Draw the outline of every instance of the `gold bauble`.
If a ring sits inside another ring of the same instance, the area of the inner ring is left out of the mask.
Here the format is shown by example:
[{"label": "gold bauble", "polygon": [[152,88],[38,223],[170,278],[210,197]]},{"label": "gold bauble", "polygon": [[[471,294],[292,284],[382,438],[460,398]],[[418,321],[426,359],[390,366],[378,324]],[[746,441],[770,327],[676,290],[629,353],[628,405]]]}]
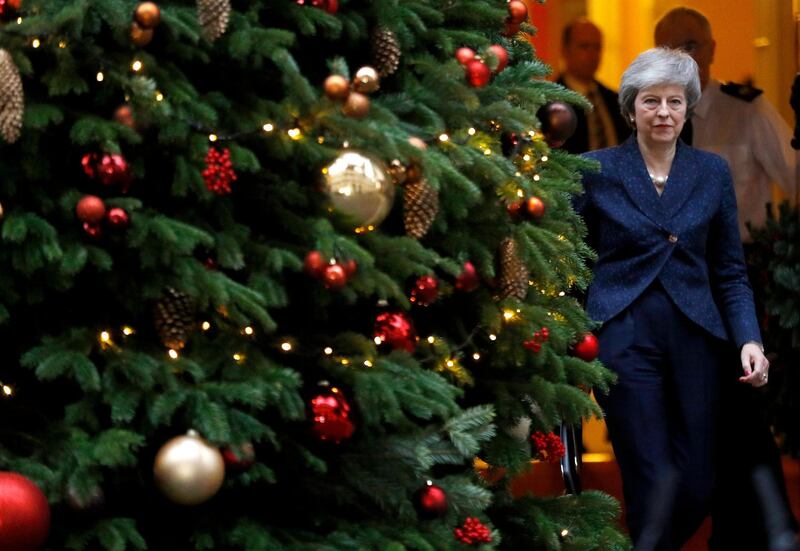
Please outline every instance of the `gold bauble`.
[{"label": "gold bauble", "polygon": [[331,75],[324,81],[324,92],[329,99],[333,101],[342,101],[346,100],[350,93],[350,85],[346,78],[341,75]]},{"label": "gold bauble", "polygon": [[420,138],[415,136],[412,136],[408,138],[408,142],[415,147],[421,150],[423,150],[427,149],[427,145],[425,141]]},{"label": "gold bauble", "polygon": [[160,491],[173,502],[184,505],[195,505],[205,502],[217,493],[224,481],[225,467],[222,454],[202,438],[194,431],[189,431],[186,435],[172,438],[159,450],[154,463],[154,474],[155,482]]},{"label": "gold bauble", "polygon": [[368,97],[358,92],[351,92],[342,107],[342,112],[347,116],[358,119],[364,118],[368,114],[370,107],[370,101]]},{"label": "gold bauble", "polygon": [[369,66],[364,66],[359,69],[356,74],[353,83],[353,87],[356,92],[368,94],[377,91],[380,86],[380,78],[377,71],[373,68]]},{"label": "gold bauble", "polygon": [[323,170],[323,189],[329,198],[334,209],[348,216],[358,227],[370,229],[381,223],[391,211],[395,193],[395,187],[382,162],[375,158],[359,152],[346,150]]},{"label": "gold bauble", "polygon": [[142,27],[134,21],[131,23],[130,34],[130,39],[135,46],[142,47],[150,43],[153,37],[154,33],[152,29],[146,29]]},{"label": "gold bauble", "polygon": [[142,2],[135,8],[134,17],[136,22],[142,27],[146,29],[152,29],[160,23],[161,15],[159,7],[153,2]]}]

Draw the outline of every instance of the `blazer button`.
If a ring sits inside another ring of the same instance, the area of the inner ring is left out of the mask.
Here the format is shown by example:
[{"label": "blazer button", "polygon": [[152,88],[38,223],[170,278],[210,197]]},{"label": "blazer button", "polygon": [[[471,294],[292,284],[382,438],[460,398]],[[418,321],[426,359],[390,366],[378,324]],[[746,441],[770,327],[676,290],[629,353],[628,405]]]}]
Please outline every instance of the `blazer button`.
[{"label": "blazer button", "polygon": [[678,238],[676,235],[672,234],[670,234],[668,238],[668,241],[671,243],[677,243],[678,239]]}]

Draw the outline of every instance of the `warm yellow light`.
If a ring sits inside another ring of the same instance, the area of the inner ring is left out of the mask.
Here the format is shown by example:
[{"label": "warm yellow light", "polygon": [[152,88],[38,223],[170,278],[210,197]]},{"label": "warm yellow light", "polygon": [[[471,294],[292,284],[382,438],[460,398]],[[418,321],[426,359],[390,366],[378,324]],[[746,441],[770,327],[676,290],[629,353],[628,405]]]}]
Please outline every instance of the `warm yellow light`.
[{"label": "warm yellow light", "polygon": [[288,342],[284,342],[281,344],[281,348],[282,350],[287,352],[292,350],[292,345],[291,343],[287,341]]},{"label": "warm yellow light", "polygon": [[531,158],[529,154],[525,154],[524,156],[523,154],[523,160],[526,161],[530,161]]},{"label": "warm yellow light", "polygon": [[370,360],[366,360],[363,362],[366,367],[372,367],[373,365],[373,364]]},{"label": "warm yellow light", "polygon": [[123,326],[122,328],[122,332],[125,336],[129,336],[135,333],[134,329],[132,327],[128,326]]},{"label": "warm yellow light", "polygon": [[331,355],[333,353],[333,349],[331,347],[327,347],[324,349],[324,353],[327,355]]},{"label": "warm yellow light", "polygon": [[558,294],[559,297],[561,297],[565,296],[566,293],[564,291],[560,291]]},{"label": "warm yellow light", "polygon": [[521,198],[523,198],[525,194],[524,191],[525,190],[519,189],[517,191],[517,196]]},{"label": "warm yellow light", "polygon": [[440,142],[444,142],[442,143],[449,141],[449,136],[445,133],[441,133],[438,138]]},{"label": "warm yellow light", "polygon": [[102,71],[98,71],[98,72],[96,75],[96,79],[98,82],[102,82],[104,79],[104,74]]},{"label": "warm yellow light", "polygon": [[161,92],[157,92],[155,97],[156,101],[160,102],[163,101],[164,97],[162,93]]},{"label": "warm yellow light", "polygon": [[446,363],[447,367],[448,367],[452,368],[455,364],[453,360],[448,360]]},{"label": "warm yellow light", "polygon": [[32,47],[35,48],[39,48],[41,44],[41,42],[38,38],[34,38],[32,41]]},{"label": "warm yellow light", "polygon": [[168,354],[170,358],[174,360],[177,359],[178,359],[179,355],[178,351],[174,349],[169,349]]},{"label": "warm yellow light", "polygon": [[495,341],[497,338],[497,336],[493,334],[491,334],[490,333],[489,338],[491,341]]},{"label": "warm yellow light", "polygon": [[107,331],[102,331],[100,334],[100,341],[106,344],[110,342],[111,341],[111,337],[109,332]]},{"label": "warm yellow light", "polygon": [[317,138],[317,142],[320,144],[323,144],[325,140],[326,139],[322,136],[320,136]]},{"label": "warm yellow light", "polygon": [[253,327],[249,326],[246,326],[243,330],[244,334],[250,336],[254,335],[254,331]]},{"label": "warm yellow light", "polygon": [[246,356],[242,353],[237,353],[233,354],[233,359],[238,363],[243,363],[246,358]]},{"label": "warm yellow light", "polygon": [[515,171],[515,176],[518,177],[520,177],[522,175],[521,172],[517,171],[516,173]]},{"label": "warm yellow light", "polygon": [[8,385],[4,384],[3,383],[2,388],[3,394],[7,396],[12,396],[13,394],[13,388]]},{"label": "warm yellow light", "polygon": [[434,344],[435,340],[435,337],[433,336],[429,336],[427,339],[427,340],[430,344]]},{"label": "warm yellow light", "polygon": [[203,321],[201,325],[201,329],[204,331],[208,331],[211,327],[211,323],[208,321]]},{"label": "warm yellow light", "polygon": [[262,127],[265,132],[272,132],[274,129],[274,125],[271,123],[265,123]]},{"label": "warm yellow light", "polygon": [[66,48],[67,44],[64,40],[60,40],[62,41],[59,41],[58,46],[61,50],[62,49]]},{"label": "warm yellow light", "polygon": [[23,20],[23,18],[22,17],[18,17],[16,21],[18,23],[16,24],[21,24]]},{"label": "warm yellow light", "polygon": [[476,129],[472,127],[470,127],[467,132],[470,136],[475,135],[476,131]]},{"label": "warm yellow light", "polygon": [[481,356],[478,352],[475,352],[472,357],[473,357],[473,359],[477,361],[480,360]]},{"label": "warm yellow light", "polygon": [[343,358],[341,361],[341,364],[344,365],[349,365],[349,360],[347,358]]},{"label": "warm yellow light", "polygon": [[383,339],[381,337],[377,336],[373,339],[376,345],[379,345],[383,343]]},{"label": "warm yellow light", "polygon": [[560,533],[562,537],[567,537],[565,536],[569,535],[569,531],[567,529],[563,529]]},{"label": "warm yellow light", "polygon": [[543,162],[547,162],[548,161],[548,157],[547,155],[543,155],[541,158],[542,163]]},{"label": "warm yellow light", "polygon": [[208,138],[210,142],[215,142],[218,140],[218,136],[216,134],[212,133],[210,134],[209,134]]},{"label": "warm yellow light", "polygon": [[482,152],[487,156],[490,156],[492,153],[491,149],[487,148]]},{"label": "warm yellow light", "polygon": [[134,60],[131,65],[131,69],[135,72],[137,72],[141,70],[143,66],[142,62],[139,60]]},{"label": "warm yellow light", "polygon": [[295,127],[287,131],[288,136],[293,140],[298,140],[302,138],[302,133],[300,129]]},{"label": "warm yellow light", "polygon": [[505,321],[509,321],[513,320],[516,316],[515,312],[511,310],[504,310],[503,312],[503,316],[505,320]]},{"label": "warm yellow light", "polygon": [[530,137],[534,137],[536,134],[537,133],[533,130],[530,130],[528,133]]},{"label": "warm yellow light", "polygon": [[535,174],[533,178],[533,180],[538,182],[540,180],[540,176],[539,174]]}]

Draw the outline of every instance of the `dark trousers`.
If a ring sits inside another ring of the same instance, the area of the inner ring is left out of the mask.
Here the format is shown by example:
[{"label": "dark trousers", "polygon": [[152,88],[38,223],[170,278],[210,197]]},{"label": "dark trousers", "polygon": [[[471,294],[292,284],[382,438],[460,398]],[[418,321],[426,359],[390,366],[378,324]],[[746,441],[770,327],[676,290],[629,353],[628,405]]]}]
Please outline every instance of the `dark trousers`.
[{"label": "dark trousers", "polygon": [[714,481],[714,453],[719,377],[719,350],[722,343],[682,315],[658,282],[654,283],[627,309],[604,325],[599,334],[601,362],[617,374],[618,380],[607,395],[596,396],[605,412],[609,435],[621,470],[628,528],[636,549],[644,551],[676,550],[692,536],[709,512]]}]

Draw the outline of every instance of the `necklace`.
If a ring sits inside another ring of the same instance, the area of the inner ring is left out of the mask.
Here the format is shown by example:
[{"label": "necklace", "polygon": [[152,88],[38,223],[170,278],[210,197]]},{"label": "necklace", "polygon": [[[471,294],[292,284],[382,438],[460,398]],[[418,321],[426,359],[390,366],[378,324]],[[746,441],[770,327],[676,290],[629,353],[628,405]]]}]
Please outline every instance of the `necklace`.
[{"label": "necklace", "polygon": [[663,188],[666,184],[668,179],[668,175],[666,176],[655,176],[654,174],[650,173],[649,174],[649,178],[650,176],[652,182],[656,187]]}]

